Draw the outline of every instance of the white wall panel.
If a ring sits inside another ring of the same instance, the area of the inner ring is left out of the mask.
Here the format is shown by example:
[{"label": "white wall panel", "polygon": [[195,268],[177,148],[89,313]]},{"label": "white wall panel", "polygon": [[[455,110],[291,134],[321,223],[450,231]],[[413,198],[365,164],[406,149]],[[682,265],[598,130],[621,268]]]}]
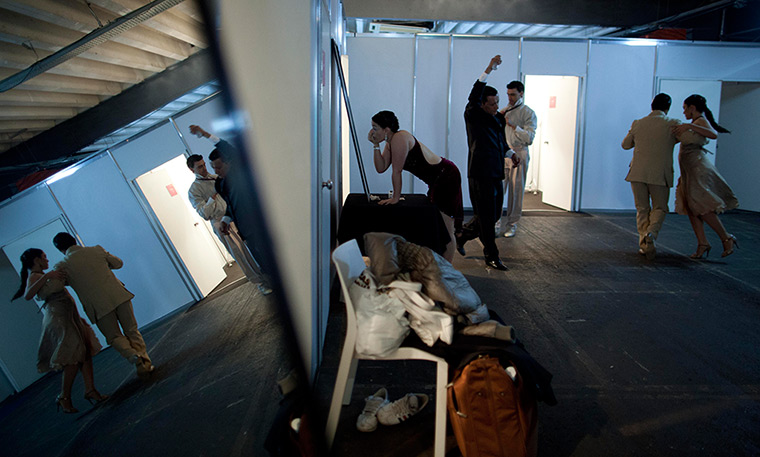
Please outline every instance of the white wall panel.
[{"label": "white wall panel", "polygon": [[688,78],[711,79],[727,81],[760,81],[760,47],[741,47],[708,45],[662,44],[658,46],[657,69],[657,76],[664,78]]},{"label": "white wall panel", "polygon": [[[367,134],[371,127],[371,117],[378,112],[384,110],[393,111],[399,119],[400,129],[412,131],[413,78],[414,58],[414,38],[393,38],[351,37],[347,40],[347,51],[349,58],[349,95],[367,180],[371,193],[386,193],[392,188],[390,168],[380,176],[374,168],[372,144],[367,140]],[[351,171],[350,180],[351,192],[363,192],[354,149],[351,143]],[[412,181],[409,174],[404,172],[402,192],[412,192]]]},{"label": "white wall panel", "polygon": [[122,143],[116,147],[111,149],[111,153],[129,182],[160,165],[176,157],[185,153],[185,147],[172,124],[167,122],[159,127],[126,143]]},{"label": "white wall panel", "polygon": [[486,68],[493,56],[500,54],[503,63],[496,71],[491,73],[486,83],[497,89],[500,97],[500,109],[508,103],[506,92],[506,84],[518,78],[518,40],[492,40],[460,38],[456,37],[454,41],[451,110],[451,127],[449,139],[449,158],[459,167],[463,181],[463,201],[465,208],[471,208],[467,179],[467,167],[468,149],[464,117],[464,111],[468,101],[468,97],[473,85]]},{"label": "white wall panel", "polygon": [[[758,106],[760,106],[760,83],[724,83],[722,93],[721,115],[718,122],[731,131],[731,134],[720,134],[720,148],[715,160],[717,168],[733,189],[739,200],[741,210],[760,211],[760,195],[757,176],[757,172],[760,168],[760,156],[757,152],[757,145],[760,145],[760,130],[757,125]],[[754,111],[755,115],[747,115]]]},{"label": "white wall panel", "polygon": [[60,216],[61,212],[54,199],[46,187],[44,185],[35,187],[12,199],[0,208],[0,242],[0,246],[4,245],[36,227],[44,224]]},{"label": "white wall panel", "polygon": [[586,72],[587,50],[587,42],[541,41],[534,41],[524,40],[522,46],[522,74],[527,75],[568,75],[585,76]]},{"label": "white wall panel", "polygon": [[194,300],[154,232],[137,200],[114,163],[107,154],[89,162],[74,174],[51,184],[52,190],[85,245],[100,245],[124,261],[124,267],[115,272],[117,276],[135,296],[133,300],[135,315],[139,325],[143,326]]},{"label": "white wall panel", "polygon": [[[417,139],[428,147],[434,153],[442,157],[447,157],[447,122],[448,100],[449,64],[449,51],[450,47],[448,38],[430,38],[418,38],[417,51],[417,62],[415,126],[415,135]],[[427,193],[427,184],[415,178],[415,193]]]},{"label": "white wall panel", "polygon": [[633,152],[622,150],[621,143],[633,121],[651,112],[651,100],[653,95],[655,48],[646,46],[628,46],[624,44],[603,42],[591,44],[586,104],[585,137],[582,176],[581,209],[633,209],[634,205],[629,183],[624,180]]},{"label": "white wall panel", "polygon": [[225,140],[225,133],[229,130],[232,123],[227,115],[223,105],[221,97],[217,96],[196,108],[181,115],[175,118],[176,123],[179,128],[180,132],[189,146],[191,154],[199,154],[203,156],[206,161],[210,171],[212,172],[208,160],[208,154],[214,149],[214,145],[208,138],[199,138],[189,133],[189,125],[194,124],[199,125],[205,130]]}]

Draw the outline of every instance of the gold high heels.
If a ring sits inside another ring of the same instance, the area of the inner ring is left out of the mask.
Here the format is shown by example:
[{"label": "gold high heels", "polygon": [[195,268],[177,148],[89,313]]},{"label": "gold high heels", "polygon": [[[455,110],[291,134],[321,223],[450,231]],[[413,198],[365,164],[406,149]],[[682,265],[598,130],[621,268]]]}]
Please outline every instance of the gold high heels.
[{"label": "gold high heels", "polygon": [[56,399],[55,403],[58,411],[62,409],[64,413],[78,413],[79,411],[73,405],[70,398],[66,397],[63,397],[59,395]]},{"label": "gold high heels", "polygon": [[698,244],[698,247],[695,253],[691,255],[690,256],[691,259],[701,259],[708,256],[711,249],[711,245],[707,244]]},{"label": "gold high heels", "polygon": [[84,399],[90,402],[90,404],[96,403],[100,403],[107,400],[110,396],[101,394],[95,389],[93,389],[85,393]]},{"label": "gold high heels", "polygon": [[721,257],[726,257],[730,255],[734,252],[734,247],[739,248],[738,241],[734,235],[729,234],[727,238],[722,241],[724,249],[723,254],[722,252]]}]

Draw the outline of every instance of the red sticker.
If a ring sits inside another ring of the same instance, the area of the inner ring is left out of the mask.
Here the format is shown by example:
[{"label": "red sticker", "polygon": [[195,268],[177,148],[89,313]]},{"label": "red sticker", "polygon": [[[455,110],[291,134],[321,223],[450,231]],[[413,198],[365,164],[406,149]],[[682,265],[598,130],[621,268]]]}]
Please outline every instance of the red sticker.
[{"label": "red sticker", "polygon": [[172,197],[177,195],[177,192],[172,183],[166,186],[166,187],[169,193]]},{"label": "red sticker", "polygon": [[550,96],[549,101],[549,108],[556,108],[556,96]]}]

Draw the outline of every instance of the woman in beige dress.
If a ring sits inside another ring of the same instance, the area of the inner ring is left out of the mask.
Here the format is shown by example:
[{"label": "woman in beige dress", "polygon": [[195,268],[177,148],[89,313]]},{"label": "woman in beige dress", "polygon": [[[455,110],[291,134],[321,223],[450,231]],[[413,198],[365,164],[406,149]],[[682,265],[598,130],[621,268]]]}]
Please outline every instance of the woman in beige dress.
[{"label": "woman in beige dress", "polygon": [[92,329],[78,314],[74,300],[64,286],[65,274],[56,270],[45,273],[49,265],[46,255],[41,249],[30,248],[21,255],[22,268],[21,275],[21,286],[14,296],[14,300],[24,295],[25,300],[30,300],[35,296],[44,301],[43,310],[44,314],[38,352],[37,369],[42,373],[54,370],[63,370],[62,389],[55,402],[58,409],[63,409],[63,413],[75,413],[79,411],[72,404],[71,395],[72,385],[80,368],[84,377],[85,391],[84,398],[92,403],[106,400],[109,396],[100,394],[95,387],[93,371],[92,356],[101,350],[101,346]]},{"label": "woman in beige dress", "polygon": [[718,213],[738,207],[738,200],[731,189],[707,156],[708,151],[703,147],[708,143],[708,139],[717,139],[717,133],[730,133],[727,129],[717,124],[702,95],[693,94],[685,99],[683,106],[685,118],[692,121],[672,128],[680,142],[679,163],[681,173],[676,190],[676,213],[688,215],[693,229],[698,241],[697,251],[690,258],[699,259],[707,256],[711,248],[705,233],[704,223],[708,224],[721,239],[723,247],[722,258],[732,254],[738,245],[736,237],[728,233],[718,217]]}]

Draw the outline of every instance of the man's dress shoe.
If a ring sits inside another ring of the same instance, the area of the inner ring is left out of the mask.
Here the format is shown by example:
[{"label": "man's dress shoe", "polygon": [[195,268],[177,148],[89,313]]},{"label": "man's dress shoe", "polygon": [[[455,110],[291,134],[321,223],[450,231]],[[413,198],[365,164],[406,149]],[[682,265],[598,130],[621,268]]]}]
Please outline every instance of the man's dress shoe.
[{"label": "man's dress shoe", "polygon": [[494,269],[502,271],[506,271],[509,269],[499,260],[501,259],[495,259],[493,260],[487,260],[486,262],[486,266],[487,266]]},{"label": "man's dress shoe", "polygon": [[461,235],[457,236],[455,236],[456,250],[460,255],[465,256],[466,254],[464,247],[464,244],[468,241]]}]

